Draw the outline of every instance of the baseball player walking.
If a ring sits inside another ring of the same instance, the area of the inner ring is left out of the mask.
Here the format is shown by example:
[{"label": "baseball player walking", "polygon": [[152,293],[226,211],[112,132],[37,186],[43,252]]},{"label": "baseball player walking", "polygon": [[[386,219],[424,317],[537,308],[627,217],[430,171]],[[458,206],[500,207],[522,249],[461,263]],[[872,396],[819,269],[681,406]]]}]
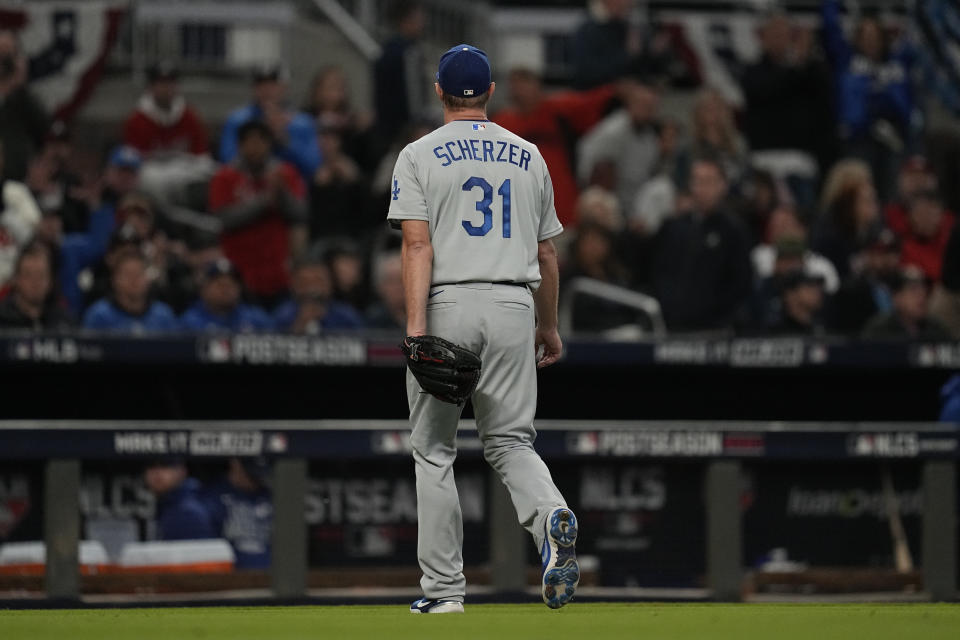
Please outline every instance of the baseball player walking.
[{"label": "baseball player walking", "polygon": [[462,555],[463,524],[453,470],[456,453],[456,432],[464,399],[471,397],[485,458],[509,489],[520,523],[532,534],[542,556],[542,599],[551,608],[560,608],[572,598],[580,577],[574,549],[578,523],[533,446],[537,384],[536,369],[556,362],[563,350],[557,327],[558,267],[552,238],[563,232],[554,208],[553,188],[546,165],[536,146],[486,119],[486,106],[495,89],[488,59],[482,50],[464,44],[451,48],[440,59],[435,90],[443,106],[445,125],[403,149],[396,164],[388,219],[403,230],[402,256],[408,335],[402,347],[408,358],[407,388],[412,428],[411,440],[416,467],[419,530],[418,551],[424,597],[410,605],[413,613],[463,612],[465,589]]}]

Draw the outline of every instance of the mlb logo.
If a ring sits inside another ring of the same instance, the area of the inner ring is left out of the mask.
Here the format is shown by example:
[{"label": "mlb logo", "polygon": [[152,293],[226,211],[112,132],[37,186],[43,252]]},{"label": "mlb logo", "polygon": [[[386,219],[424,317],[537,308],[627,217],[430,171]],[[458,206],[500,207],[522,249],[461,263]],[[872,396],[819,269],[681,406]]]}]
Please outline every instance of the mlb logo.
[{"label": "mlb logo", "polygon": [[486,128],[485,124],[481,123],[475,123],[471,126],[474,131],[478,131],[483,130]]},{"label": "mlb logo", "polygon": [[466,89],[463,91],[463,95],[466,96],[473,96],[474,94],[474,90],[470,89]]}]

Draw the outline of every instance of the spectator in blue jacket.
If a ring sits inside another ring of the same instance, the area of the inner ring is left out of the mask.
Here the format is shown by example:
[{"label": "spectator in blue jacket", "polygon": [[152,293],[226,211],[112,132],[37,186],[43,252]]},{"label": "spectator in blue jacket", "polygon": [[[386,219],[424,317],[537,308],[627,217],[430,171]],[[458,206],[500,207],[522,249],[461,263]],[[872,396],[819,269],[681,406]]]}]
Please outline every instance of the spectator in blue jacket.
[{"label": "spectator in blue jacket", "polygon": [[205,501],[210,512],[214,527],[219,536],[229,541],[235,552],[237,569],[265,569],[270,567],[273,512],[272,494],[269,485],[270,466],[263,458],[252,458],[242,459],[230,459],[228,471],[223,480],[209,487],[205,493]]},{"label": "spectator in blue jacket", "polygon": [[329,267],[323,260],[316,258],[306,258],[296,264],[291,283],[292,299],[279,306],[274,313],[275,326],[278,330],[301,334],[317,334],[325,331],[363,328],[365,323],[361,314],[350,305],[333,300],[333,282]]},{"label": "spectator in blue jacket", "polygon": [[134,191],[138,183],[141,160],[139,153],[133,148],[120,146],[111,151],[104,173],[102,187],[96,183],[77,190],[86,202],[91,213],[85,230],[63,233],[63,220],[54,212],[45,213],[38,232],[41,238],[53,245],[59,245],[59,270],[58,277],[64,298],[71,313],[79,316],[84,306],[84,299],[87,293],[81,283],[81,275],[104,257],[107,252],[112,234],[116,226],[116,212],[118,203]]},{"label": "spectator in blue jacket", "polygon": [[[837,105],[841,136],[847,143],[849,152],[869,162],[876,182],[883,188],[894,184],[900,155],[911,145],[915,103],[911,83],[912,51],[904,46],[894,47],[888,40],[879,21],[872,17],[863,18],[857,26],[852,42],[848,41],[843,31],[840,18],[841,0],[824,0],[822,7],[823,29],[826,52],[834,70]],[[890,194],[883,192],[883,200]]]},{"label": "spectator in blue jacket", "polygon": [[180,321],[183,329],[193,331],[227,331],[244,332],[267,331],[273,329],[273,322],[270,316],[259,307],[243,304],[241,300],[241,281],[239,273],[231,262],[226,258],[221,258],[205,266],[202,275],[202,280],[199,300],[183,313]]},{"label": "spectator in blue jacket", "polygon": [[150,300],[149,293],[150,284],[147,275],[147,261],[138,250],[128,249],[115,256],[112,267],[112,294],[94,303],[86,312],[83,319],[84,328],[98,330],[139,334],[146,332],[172,332],[178,330],[178,322],[171,308],[164,303]]},{"label": "spectator in blue jacket", "polygon": [[272,132],[275,156],[294,165],[307,183],[312,183],[314,174],[323,162],[318,142],[315,121],[307,114],[293,110],[286,102],[286,89],[287,71],[281,64],[273,64],[260,67],[255,70],[253,80],[253,102],[232,112],[223,126],[220,143],[220,162],[231,163],[238,153],[238,133],[241,126],[252,119],[264,122]]},{"label": "spectator in blue jacket", "polygon": [[156,498],[156,510],[155,519],[157,527],[156,536],[158,540],[189,540],[217,538],[219,534],[213,523],[208,507],[202,500],[199,492],[200,486],[196,479],[190,478],[183,460],[175,457],[168,457],[155,460],[144,470],[144,480],[148,489]]},{"label": "spectator in blue jacket", "polygon": [[[53,232],[52,242],[59,245],[59,272],[58,277],[64,298],[70,311],[78,316],[84,305],[85,292],[81,285],[80,274],[98,262],[106,253],[115,224],[115,209],[113,204],[104,203],[91,213],[87,230],[83,232],[76,232],[60,235],[58,231]],[[44,221],[58,225],[60,219],[54,214],[45,215]]]},{"label": "spectator in blue jacket", "polygon": [[948,379],[941,390],[942,407],[940,417],[940,422],[952,422],[960,425],[960,374],[955,374]]}]

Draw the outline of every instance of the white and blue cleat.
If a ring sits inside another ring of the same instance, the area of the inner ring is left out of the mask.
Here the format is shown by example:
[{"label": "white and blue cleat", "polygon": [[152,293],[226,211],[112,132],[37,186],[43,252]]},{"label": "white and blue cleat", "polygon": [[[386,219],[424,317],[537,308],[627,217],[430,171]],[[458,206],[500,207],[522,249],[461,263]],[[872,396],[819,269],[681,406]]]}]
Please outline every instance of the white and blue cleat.
[{"label": "white and blue cleat", "polygon": [[570,509],[563,507],[554,510],[545,520],[545,538],[541,549],[542,571],[542,597],[547,606],[553,609],[561,608],[571,600],[579,583],[580,574],[575,552],[575,546],[578,530],[576,517]]},{"label": "white and blue cleat", "polygon": [[428,613],[464,613],[464,608],[463,603],[458,601],[438,599],[432,600],[423,598],[412,603],[410,607],[410,612],[415,614]]}]

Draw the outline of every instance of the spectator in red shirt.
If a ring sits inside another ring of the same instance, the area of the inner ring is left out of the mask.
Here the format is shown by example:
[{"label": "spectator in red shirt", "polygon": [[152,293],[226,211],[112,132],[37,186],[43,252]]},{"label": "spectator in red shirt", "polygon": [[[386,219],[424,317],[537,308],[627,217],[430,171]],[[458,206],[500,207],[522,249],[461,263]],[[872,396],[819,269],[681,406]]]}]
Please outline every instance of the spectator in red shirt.
[{"label": "spectator in red shirt", "polygon": [[180,94],[178,84],[179,74],[176,68],[168,63],[161,63],[149,69],[149,85],[146,92],[141,96],[137,108],[124,125],[124,143],[137,149],[146,157],[156,153],[185,152],[200,155],[208,153],[208,137],[204,125],[195,111]]},{"label": "spectator in red shirt", "polygon": [[201,206],[190,201],[190,185],[199,183],[200,188],[204,187],[217,168],[208,151],[208,137],[206,129],[194,109],[187,104],[178,87],[178,70],[170,64],[162,62],[149,70],[149,87],[140,99],[136,110],[128,119],[124,127],[124,139],[127,146],[137,149],[143,156],[140,187],[165,208],[178,207],[191,209]]},{"label": "spectator in red shirt", "polygon": [[914,195],[910,203],[908,214],[908,229],[902,236],[903,241],[901,259],[903,265],[912,265],[920,268],[927,279],[934,282],[940,281],[944,254],[954,222],[953,217],[945,214],[942,201],[937,192],[933,190],[927,190]]},{"label": "spectator in red shirt", "polygon": [[306,242],[306,223],[305,186],[295,167],[271,157],[272,135],[268,125],[252,119],[240,126],[238,133],[239,153],[234,162],[221,168],[209,185],[209,204],[211,211],[219,216],[223,224],[221,239],[224,253],[237,267],[249,292],[264,306],[272,307],[285,296],[289,285],[289,265],[291,258],[300,253]]},{"label": "spectator in red shirt", "polygon": [[544,158],[552,178],[558,217],[564,226],[576,224],[577,185],[570,152],[575,146],[576,139],[596,124],[603,116],[615,92],[611,85],[584,92],[567,91],[548,95],[544,93],[540,79],[534,71],[523,68],[516,68],[510,71],[509,82],[510,105],[493,116],[493,121],[514,133],[536,144]]},{"label": "spectator in red shirt", "polygon": [[[898,178],[896,198],[886,206],[884,212],[885,222],[888,228],[899,236],[904,237],[910,230],[909,211],[911,202],[916,195],[922,192],[937,188],[937,179],[927,161],[923,156],[918,155],[910,157],[902,166]],[[953,218],[953,213],[945,212],[946,217]]]}]

